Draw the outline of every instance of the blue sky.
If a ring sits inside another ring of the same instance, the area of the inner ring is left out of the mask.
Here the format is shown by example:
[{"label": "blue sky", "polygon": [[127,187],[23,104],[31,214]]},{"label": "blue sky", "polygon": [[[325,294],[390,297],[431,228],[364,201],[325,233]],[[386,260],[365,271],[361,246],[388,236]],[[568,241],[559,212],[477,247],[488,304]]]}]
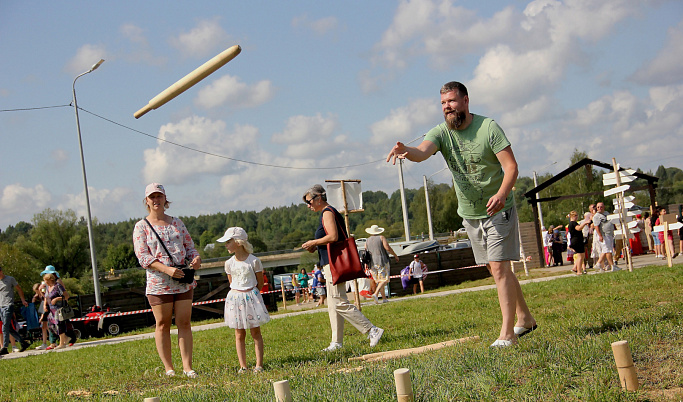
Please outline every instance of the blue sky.
[{"label": "blue sky", "polygon": [[[45,208],[70,209],[86,214],[74,111],[70,105],[72,80],[102,58],[106,60],[100,68],[76,81],[87,173],[93,215],[103,223],[144,216],[142,201],[145,184],[154,181],[166,185],[173,215],[197,215],[234,210],[254,210],[300,202],[304,190],[327,179],[361,179],[363,190],[394,192],[398,187],[397,168],[381,161],[396,140],[413,141],[443,120],[438,91],[443,83],[457,79],[469,87],[472,112],[495,118],[509,136],[523,176],[562,171],[575,147],[588,153],[591,158],[609,162],[613,156],[624,166],[653,171],[659,165],[682,167],[683,61],[683,3],[679,1],[421,1],[387,2],[183,2],[68,2],[3,2],[0,6],[0,129],[0,229],[31,218]],[[238,43],[243,49],[238,57],[174,100],[136,120],[132,114],[170,85],[223,50]],[[423,174],[438,182],[450,181],[439,154],[422,164],[407,162],[404,167],[406,187],[420,188]],[[182,148],[150,137],[165,139],[202,152]]]}]

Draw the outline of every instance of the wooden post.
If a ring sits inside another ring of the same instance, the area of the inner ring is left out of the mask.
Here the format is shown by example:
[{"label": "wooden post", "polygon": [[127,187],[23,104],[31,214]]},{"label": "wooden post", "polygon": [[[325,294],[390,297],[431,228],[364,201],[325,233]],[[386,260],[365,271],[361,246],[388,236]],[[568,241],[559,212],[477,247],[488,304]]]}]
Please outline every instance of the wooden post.
[{"label": "wooden post", "polygon": [[627,341],[618,341],[611,344],[622,388],[631,391],[636,391],[639,387],[639,385],[635,368],[632,358],[631,351]]},{"label": "wooden post", "polygon": [[[345,227],[348,234],[351,235],[349,224],[349,219],[348,204],[345,189],[345,183],[342,179],[341,184],[341,188],[344,206],[344,213]],[[355,304],[359,311],[361,310],[361,306],[359,290],[358,281],[357,279],[354,279],[355,297]]]},{"label": "wooden post", "polygon": [[[519,219],[517,219],[518,227],[518,232],[520,247],[520,256],[522,259],[524,269],[526,276],[529,276],[529,272],[526,259],[526,255],[523,247],[521,231],[519,227]],[[513,267],[513,271],[514,273],[514,269]],[[514,266],[512,263],[511,266],[512,264],[514,268]]]},{"label": "wooden post", "polygon": [[[629,240],[630,236],[630,230],[625,223],[626,212],[623,195],[623,192],[619,192],[617,196],[620,216],[619,220],[622,234],[622,250],[626,249],[624,255],[625,255],[629,272],[633,272],[633,266],[631,257]],[[616,180],[616,187],[621,187],[621,180],[618,165],[615,158],[612,158],[612,162]]]},{"label": "wooden post", "polygon": [[160,398],[158,397],[149,397],[144,399],[144,402],[160,402]]},{"label": "wooden post", "polygon": [[413,402],[414,398],[412,390],[412,386],[410,376],[410,370],[406,368],[401,368],[394,371],[395,384],[397,395],[397,400],[400,402]]},{"label": "wooden post", "polygon": [[283,301],[283,309],[287,310],[286,301],[286,296],[285,289],[282,277],[280,277],[281,285],[281,289]]},{"label": "wooden post", "polygon": [[[668,245],[668,236],[669,226],[668,221],[665,220],[664,223],[664,246],[666,254],[667,259],[668,267],[672,267],[672,249],[671,251]],[[673,245],[673,240],[672,242],[672,247]]]},{"label": "wooden post", "polygon": [[535,202],[531,202],[532,209],[534,218],[534,224],[536,236],[536,241],[537,247],[540,257],[541,262],[540,265],[541,268],[547,267],[545,257],[545,251],[543,245],[542,233],[542,229],[538,215],[538,207]]},{"label": "wooden post", "polygon": [[293,401],[289,384],[287,380],[278,381],[273,383],[274,390],[276,399],[276,402],[291,402]]}]

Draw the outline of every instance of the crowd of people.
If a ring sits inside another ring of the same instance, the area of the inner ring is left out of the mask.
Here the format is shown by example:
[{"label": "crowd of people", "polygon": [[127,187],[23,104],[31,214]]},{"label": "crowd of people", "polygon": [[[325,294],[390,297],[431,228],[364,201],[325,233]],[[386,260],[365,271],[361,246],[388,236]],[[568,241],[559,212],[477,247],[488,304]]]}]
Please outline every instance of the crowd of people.
[{"label": "crowd of people", "polygon": [[[624,248],[628,247],[632,255],[638,255],[648,253],[655,254],[656,258],[665,259],[667,253],[675,259],[683,248],[683,240],[680,240],[679,253],[675,252],[673,231],[654,231],[656,226],[662,225],[667,212],[666,208],[660,207],[654,208],[655,213],[652,217],[648,211],[636,215],[636,231],[632,230],[633,237],[626,242],[620,239],[615,239],[614,233],[616,226],[613,221],[608,220],[603,202],[589,205],[589,211],[584,213],[583,219],[579,221],[579,214],[575,211],[571,211],[567,216],[570,222],[566,225],[542,227],[542,237],[544,248],[546,266],[553,266],[564,265],[563,256],[563,251],[567,250],[567,261],[571,263],[573,272],[579,275],[586,274],[586,269],[593,269],[612,272],[620,270],[618,263],[619,259],[623,257]],[[683,223],[682,205],[676,218],[679,222]],[[679,231],[679,239],[683,239],[683,227]]]}]

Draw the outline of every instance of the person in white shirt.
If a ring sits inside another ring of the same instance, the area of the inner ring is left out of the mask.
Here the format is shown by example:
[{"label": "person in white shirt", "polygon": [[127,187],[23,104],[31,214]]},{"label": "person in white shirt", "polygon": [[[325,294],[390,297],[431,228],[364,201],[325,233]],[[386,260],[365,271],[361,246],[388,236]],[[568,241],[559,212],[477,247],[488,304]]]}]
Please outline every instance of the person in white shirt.
[{"label": "person in white shirt", "polygon": [[411,282],[413,285],[413,294],[417,294],[417,287],[419,283],[421,293],[424,293],[423,273],[424,273],[426,266],[420,259],[418,254],[414,255],[414,260],[410,264],[410,268]]},{"label": "person in white shirt", "polygon": [[223,237],[216,241],[225,242],[227,250],[235,255],[225,262],[225,269],[230,285],[230,290],[226,297],[225,308],[225,322],[231,328],[235,329],[235,341],[240,368],[238,373],[242,374],[248,370],[246,356],[246,329],[248,328],[254,341],[256,358],[256,365],[253,371],[258,373],[263,371],[263,354],[264,344],[260,326],[270,321],[270,317],[260,291],[264,284],[263,275],[263,267],[261,261],[252,254],[253,246],[249,243],[246,231],[239,227],[232,227],[227,229]]}]

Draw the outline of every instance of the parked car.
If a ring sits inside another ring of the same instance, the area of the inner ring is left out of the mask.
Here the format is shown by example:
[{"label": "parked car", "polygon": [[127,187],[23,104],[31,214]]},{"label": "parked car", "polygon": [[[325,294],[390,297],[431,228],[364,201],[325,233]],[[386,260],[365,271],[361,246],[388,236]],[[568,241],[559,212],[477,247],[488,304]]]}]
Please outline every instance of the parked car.
[{"label": "parked car", "polygon": [[428,241],[416,242],[412,244],[406,245],[401,251],[394,249],[400,257],[402,255],[407,255],[425,252],[438,249],[441,246],[437,240],[430,240]]},{"label": "parked car", "polygon": [[293,288],[291,277],[292,273],[288,273],[284,274],[279,274],[273,275],[273,281],[272,286],[274,290],[281,290],[281,285],[284,284],[286,291],[290,291],[294,289]]},{"label": "parked car", "polygon": [[458,249],[471,248],[471,242],[468,238],[464,240],[459,240],[455,242],[449,243],[446,248],[449,249]]}]

